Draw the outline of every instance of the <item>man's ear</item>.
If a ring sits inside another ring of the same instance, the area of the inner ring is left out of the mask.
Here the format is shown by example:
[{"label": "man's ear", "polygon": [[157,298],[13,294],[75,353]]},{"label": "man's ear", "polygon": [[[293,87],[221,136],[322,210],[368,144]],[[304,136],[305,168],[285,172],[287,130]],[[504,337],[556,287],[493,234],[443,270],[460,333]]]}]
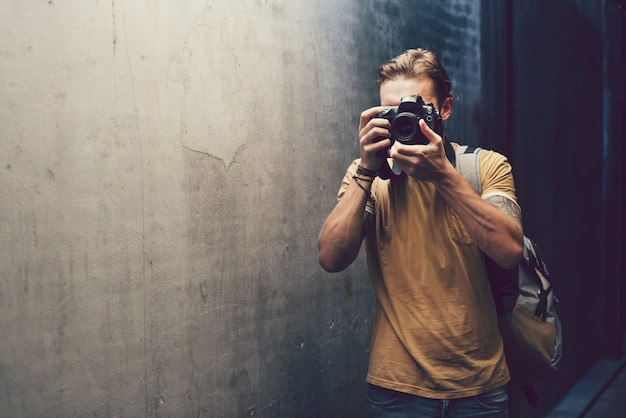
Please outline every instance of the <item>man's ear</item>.
[{"label": "man's ear", "polygon": [[445,121],[451,116],[453,104],[454,104],[454,99],[451,97],[447,97],[440,108],[440,115],[443,121]]}]

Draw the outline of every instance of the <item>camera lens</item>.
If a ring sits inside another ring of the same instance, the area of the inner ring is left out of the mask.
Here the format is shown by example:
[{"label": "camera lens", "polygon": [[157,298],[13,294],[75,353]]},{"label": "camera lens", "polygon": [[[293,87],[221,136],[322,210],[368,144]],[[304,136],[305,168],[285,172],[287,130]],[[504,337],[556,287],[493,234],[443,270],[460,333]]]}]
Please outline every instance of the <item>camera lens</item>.
[{"label": "camera lens", "polygon": [[407,142],[414,138],[417,131],[418,126],[417,124],[418,120],[415,114],[409,113],[403,113],[395,117],[391,126],[391,133],[394,138],[402,142]]}]

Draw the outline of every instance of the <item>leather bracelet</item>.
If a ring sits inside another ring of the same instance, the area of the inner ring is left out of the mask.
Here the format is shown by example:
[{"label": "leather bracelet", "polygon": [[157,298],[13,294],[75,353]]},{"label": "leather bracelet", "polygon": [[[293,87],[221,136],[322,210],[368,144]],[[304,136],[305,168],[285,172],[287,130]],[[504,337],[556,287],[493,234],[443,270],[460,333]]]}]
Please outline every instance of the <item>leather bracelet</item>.
[{"label": "leather bracelet", "polygon": [[377,175],[377,171],[371,170],[360,165],[358,165],[357,168],[357,173],[365,176],[375,178]]}]

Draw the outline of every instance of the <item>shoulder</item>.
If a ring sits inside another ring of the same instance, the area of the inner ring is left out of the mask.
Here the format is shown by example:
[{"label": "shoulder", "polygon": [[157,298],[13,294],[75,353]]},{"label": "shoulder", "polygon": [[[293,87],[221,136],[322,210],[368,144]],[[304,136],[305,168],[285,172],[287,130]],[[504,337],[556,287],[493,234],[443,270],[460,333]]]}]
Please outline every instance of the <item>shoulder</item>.
[{"label": "shoulder", "polygon": [[516,194],[513,175],[513,169],[507,157],[500,153],[492,150],[485,150],[481,152],[479,162],[483,188],[483,199],[492,194],[496,194],[507,197],[516,203]]},{"label": "shoulder", "polygon": [[480,163],[481,167],[486,167],[486,168],[503,165],[510,167],[509,159],[504,155],[496,151],[487,149],[481,149],[480,156]]},{"label": "shoulder", "polygon": [[360,161],[360,159],[355,159],[351,163],[346,170],[339,190],[337,195],[337,199],[340,200],[343,196],[352,178],[356,173],[357,168]]},{"label": "shoulder", "polygon": [[490,177],[497,173],[504,175],[512,173],[512,168],[506,156],[496,151],[480,147],[464,145],[456,143],[451,143],[455,151],[457,159],[457,164],[464,162],[463,166],[473,166],[473,164],[470,165],[466,162],[470,160],[477,160],[481,177],[484,181],[485,177]]}]

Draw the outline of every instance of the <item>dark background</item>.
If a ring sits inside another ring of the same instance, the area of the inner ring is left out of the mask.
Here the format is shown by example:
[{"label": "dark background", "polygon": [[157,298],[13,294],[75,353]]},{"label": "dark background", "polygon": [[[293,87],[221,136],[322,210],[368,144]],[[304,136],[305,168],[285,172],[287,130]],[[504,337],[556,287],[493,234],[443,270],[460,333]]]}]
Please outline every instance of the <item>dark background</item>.
[{"label": "dark background", "polygon": [[617,358],[624,356],[624,335],[626,328],[626,287],[623,282],[624,238],[623,194],[624,130],[624,1],[558,1],[485,1],[481,2],[482,60],[481,106],[478,116],[481,133],[477,144],[501,151],[510,157],[514,170],[519,201],[523,209],[525,233],[536,239],[548,264],[556,292],[561,301],[564,336],[564,356],[561,369],[555,378],[540,387],[543,396],[537,411],[532,411],[519,404],[519,416],[539,416],[550,408],[599,357]]}]

